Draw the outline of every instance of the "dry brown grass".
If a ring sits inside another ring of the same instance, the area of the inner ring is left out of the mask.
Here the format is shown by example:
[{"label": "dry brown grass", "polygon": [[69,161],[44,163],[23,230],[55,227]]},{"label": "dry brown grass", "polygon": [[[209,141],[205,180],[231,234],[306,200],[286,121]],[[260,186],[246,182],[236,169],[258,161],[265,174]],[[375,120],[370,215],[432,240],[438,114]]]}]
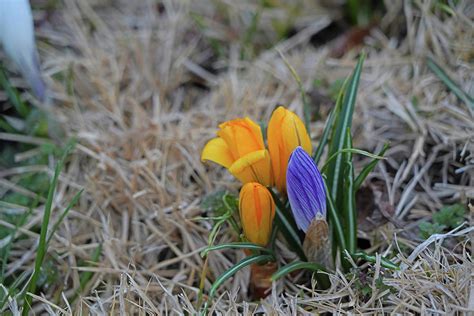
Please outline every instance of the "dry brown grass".
[{"label": "dry brown grass", "polygon": [[[62,176],[54,204],[59,211],[81,187],[85,192],[55,236],[50,247],[60,278],[35,299],[34,311],[58,314],[167,314],[193,314],[197,312],[200,273],[204,263],[199,253],[206,245],[211,222],[193,220],[203,214],[199,204],[205,195],[219,188],[238,190],[238,183],[220,167],[203,165],[199,158],[204,143],[213,136],[218,123],[239,116],[247,115],[258,120],[267,120],[276,104],[285,104],[301,115],[302,108],[298,87],[276,50],[259,48],[251,60],[240,60],[241,43],[236,39],[248,28],[251,2],[163,2],[159,7],[151,1],[98,1],[94,4],[70,0],[53,15],[54,24],[40,27],[39,38],[51,44],[42,46],[41,55],[48,83],[54,92],[52,112],[68,137],[77,137],[79,143]],[[474,111],[455,97],[426,66],[425,56],[436,59],[466,91],[473,91],[472,41],[473,37],[473,6],[466,1],[458,5],[454,16],[431,13],[432,1],[416,1],[405,6],[391,5],[383,23],[396,27],[406,23],[409,31],[405,38],[392,40],[376,29],[366,41],[367,61],[364,68],[354,121],[355,146],[373,151],[379,150],[385,141],[392,143],[387,158],[370,177],[380,188],[383,202],[393,208],[394,213],[389,222],[379,222],[376,230],[359,231],[359,235],[371,241],[373,250],[383,254],[399,253],[395,260],[404,268],[395,274],[375,264],[353,275],[331,274],[332,286],[327,292],[315,292],[302,274],[275,283],[271,295],[262,302],[249,302],[247,290],[249,271],[243,270],[223,286],[210,310],[223,314],[262,312],[269,314],[294,315],[327,312],[422,314],[448,314],[473,312],[474,290],[472,275],[472,219],[454,232],[442,236],[421,248],[416,229],[420,219],[427,218],[444,204],[474,198]],[[316,49],[308,44],[309,37],[328,24],[332,16],[306,1],[303,14],[294,22],[300,32],[276,45],[301,77],[307,92],[315,91],[314,79],[331,83],[348,75],[355,64],[354,51],[341,59],[332,59],[326,46]],[[22,229],[27,237],[13,246],[16,259],[7,266],[11,273],[33,268],[37,235],[29,230],[41,221],[42,211],[40,206]],[[243,257],[243,252],[228,251],[211,253],[205,289],[209,289],[213,279]],[[257,48],[278,39],[271,26],[272,17],[285,18],[285,9],[265,10],[253,44]],[[82,296],[73,301],[82,271],[93,271],[93,276]],[[83,267],[99,243],[103,248],[98,267]],[[209,27],[198,30],[190,12],[202,15]],[[212,49],[211,37],[222,42],[223,54],[219,57]],[[358,280],[366,277],[371,293],[364,295]],[[280,243],[282,262],[291,260],[292,254]],[[321,132],[324,122],[320,120],[311,125],[314,136]],[[223,21],[219,12],[224,8],[232,12],[230,21]],[[377,286],[376,281],[380,275],[390,288]],[[219,242],[231,241],[232,235],[220,234]],[[73,78],[71,84],[58,76]],[[328,107],[320,104],[323,113]]]}]

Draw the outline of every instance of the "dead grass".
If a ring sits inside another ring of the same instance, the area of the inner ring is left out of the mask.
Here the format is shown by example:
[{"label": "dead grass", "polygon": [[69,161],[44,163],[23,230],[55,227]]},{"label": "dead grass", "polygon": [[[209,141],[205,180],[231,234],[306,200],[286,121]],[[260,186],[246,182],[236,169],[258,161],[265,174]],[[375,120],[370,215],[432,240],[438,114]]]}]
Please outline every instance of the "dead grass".
[{"label": "dead grass", "polygon": [[[256,48],[251,59],[241,60],[242,42],[237,39],[248,27],[251,2],[164,2],[158,5],[151,1],[98,1],[93,6],[85,1],[65,1],[65,6],[51,18],[55,23],[43,25],[39,31],[40,38],[51,44],[42,46],[41,55],[49,85],[54,92],[52,112],[68,137],[77,137],[79,143],[62,176],[54,204],[59,211],[80,187],[86,191],[54,237],[50,249],[59,279],[34,299],[36,312],[91,314],[196,314],[200,274],[204,263],[199,253],[206,245],[211,223],[193,220],[203,214],[199,205],[203,196],[219,188],[238,189],[238,183],[221,168],[203,165],[199,159],[202,145],[214,135],[217,124],[232,117],[247,115],[255,119],[267,120],[276,104],[284,104],[301,115],[302,109],[298,87],[276,50],[266,49],[263,45],[279,38],[271,24],[272,18],[286,19],[287,10],[266,9],[252,44]],[[261,303],[247,302],[248,271],[244,270],[224,285],[210,310],[223,314],[262,312],[282,315],[340,311],[365,314],[387,313],[404,314],[447,314],[472,312],[474,296],[472,273],[472,222],[422,248],[416,230],[419,220],[427,218],[445,204],[474,198],[474,114],[473,109],[458,100],[426,66],[425,57],[432,56],[468,92],[473,92],[472,41],[473,6],[466,1],[458,5],[454,16],[432,13],[432,1],[417,1],[404,7],[391,5],[384,23],[408,25],[407,38],[391,39],[376,28],[366,40],[367,61],[364,68],[354,123],[355,146],[373,151],[379,150],[386,141],[392,143],[387,158],[370,177],[379,186],[383,201],[394,211],[389,221],[380,222],[376,231],[360,231],[359,235],[371,241],[372,249],[384,255],[395,253],[403,269],[395,274],[375,264],[352,275],[331,274],[332,286],[326,293],[315,292],[302,274],[275,283],[272,294]],[[325,87],[314,87],[314,79],[330,83],[347,76],[355,64],[354,51],[341,59],[332,59],[326,46],[315,49],[308,44],[309,38],[329,23],[332,17],[305,1],[303,14],[294,20],[299,32],[276,45],[300,75],[307,92],[326,93]],[[14,246],[15,259],[7,266],[11,273],[33,268],[37,235],[32,232]],[[244,255],[236,251],[210,254],[206,290],[216,277]],[[93,271],[93,277],[83,292],[88,294],[73,301],[83,271]],[[39,223],[43,212],[40,206],[21,230],[28,231]],[[100,243],[103,249],[99,264],[91,267],[86,264]],[[190,14],[201,15],[208,27],[199,29]],[[320,119],[311,125],[313,136],[321,132],[324,122]],[[292,254],[280,243],[282,262],[291,260]],[[221,44],[222,56],[212,48],[214,40]],[[314,98],[324,114],[328,106]],[[224,242],[233,236],[222,234],[219,242]],[[375,283],[381,275],[386,286]],[[365,284],[371,289],[369,293],[362,291]]]}]

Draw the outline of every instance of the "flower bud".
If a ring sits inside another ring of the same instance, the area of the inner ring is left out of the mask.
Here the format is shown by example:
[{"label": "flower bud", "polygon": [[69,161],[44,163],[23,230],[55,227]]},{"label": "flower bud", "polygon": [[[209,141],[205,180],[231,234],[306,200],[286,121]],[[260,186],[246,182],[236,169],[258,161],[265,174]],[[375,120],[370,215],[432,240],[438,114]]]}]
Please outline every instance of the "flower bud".
[{"label": "flower bud", "polygon": [[317,167],[312,159],[301,147],[297,147],[291,155],[289,160],[286,180],[288,197],[291,206],[292,212],[298,227],[306,233],[313,219],[317,217],[326,220],[326,196],[322,177]]},{"label": "flower bud", "polygon": [[311,141],[304,124],[300,118],[294,113],[280,106],[273,113],[270,119],[267,131],[268,144],[272,165],[273,173],[275,184],[280,192],[284,193],[286,190],[286,176],[289,156],[297,146],[301,146],[309,155],[312,151]]},{"label": "flower bud", "polygon": [[251,182],[244,185],[240,191],[239,204],[239,212],[244,234],[247,239],[251,242],[265,247],[268,244],[271,234],[274,216],[275,216],[275,204],[271,194],[266,187],[258,183]]},{"label": "flower bud", "polygon": [[316,262],[327,267],[331,266],[331,250],[329,236],[329,230],[326,218],[326,196],[322,177],[317,167],[312,159],[301,147],[297,147],[291,155],[288,165],[287,178],[287,188],[289,200],[294,217],[298,227],[303,230],[306,234],[303,244],[303,250],[308,260],[312,262]]}]

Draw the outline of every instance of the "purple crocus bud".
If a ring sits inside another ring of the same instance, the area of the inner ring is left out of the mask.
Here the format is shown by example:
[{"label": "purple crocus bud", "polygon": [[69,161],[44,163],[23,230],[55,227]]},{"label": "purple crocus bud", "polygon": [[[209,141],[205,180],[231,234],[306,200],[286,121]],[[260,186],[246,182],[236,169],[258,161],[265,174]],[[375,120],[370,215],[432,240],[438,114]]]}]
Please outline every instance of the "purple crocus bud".
[{"label": "purple crocus bud", "polygon": [[292,153],[289,159],[286,182],[287,184],[287,192],[293,215],[296,221],[297,226],[306,233],[314,218],[326,219],[326,196],[322,177],[317,167],[310,156],[300,147],[297,147]]}]

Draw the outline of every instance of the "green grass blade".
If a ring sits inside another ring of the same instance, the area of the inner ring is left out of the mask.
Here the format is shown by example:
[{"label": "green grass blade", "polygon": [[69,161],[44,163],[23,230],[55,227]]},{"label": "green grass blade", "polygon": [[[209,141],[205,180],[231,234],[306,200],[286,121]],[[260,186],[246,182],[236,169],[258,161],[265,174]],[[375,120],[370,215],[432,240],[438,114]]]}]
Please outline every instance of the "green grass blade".
[{"label": "green grass blade", "polygon": [[34,294],[36,290],[36,286],[40,273],[41,267],[47,251],[47,237],[48,227],[52,209],[54,193],[58,183],[58,179],[66,158],[68,154],[72,149],[74,145],[74,142],[70,142],[66,147],[62,156],[56,165],[54,175],[49,187],[47,199],[45,205],[41,229],[39,242],[36,255],[34,269],[25,292],[23,293],[24,297],[23,310],[22,315],[24,316],[28,315],[30,309],[32,297],[26,294],[29,292]]},{"label": "green grass blade", "polygon": [[349,77],[344,82],[340,91],[337,97],[334,108],[332,109],[330,114],[327,120],[320,142],[316,151],[314,154],[313,158],[316,164],[318,164],[324,150],[324,148],[327,144],[329,140],[329,136],[334,129],[334,126],[337,116],[338,118],[342,108],[342,103],[344,96],[344,88],[347,84]]},{"label": "green grass blade", "polygon": [[328,142],[330,132],[333,128],[336,115],[336,111],[337,110],[333,109],[328,117],[326,121],[325,127],[318,146],[313,156],[313,160],[314,160],[316,165],[318,164],[321,157],[323,153],[324,149]]},{"label": "green grass blade", "polygon": [[341,250],[345,250],[346,246],[343,228],[339,219],[339,215],[337,211],[333,200],[329,193],[328,187],[327,186],[325,182],[324,184],[326,192],[327,203],[329,218],[330,222],[333,227],[336,237],[336,241],[338,245]]},{"label": "green grass blade", "polygon": [[63,212],[60,217],[54,225],[49,234],[49,236],[47,240],[47,244],[48,246],[50,242],[55,233],[59,227],[59,226],[67,215],[71,209],[76,204],[84,190],[85,189],[81,189],[78,193],[77,192]]},{"label": "green grass blade", "polygon": [[19,227],[22,227],[26,222],[29,216],[32,214],[33,210],[37,205],[39,201],[39,200],[38,196],[33,203],[31,207],[28,208],[28,211],[23,214],[20,218],[15,225],[15,227],[11,230],[9,235],[10,237],[10,242],[2,249],[4,253],[1,259],[0,281],[3,285],[4,281],[5,271],[6,271],[9,254],[12,245],[15,239],[15,236],[18,231]]},{"label": "green grass blade", "polygon": [[443,69],[432,59],[428,56],[427,63],[428,67],[432,70],[435,75],[450,89],[459,99],[465,103],[472,109],[474,109],[474,98],[461,89],[459,85],[449,77]]},{"label": "green grass blade", "polygon": [[[368,175],[372,172],[376,165],[379,159],[377,158],[373,158],[373,160],[364,167],[360,173],[356,178],[354,182],[354,191],[357,192]],[[380,157],[384,155],[389,146],[387,142],[382,149],[382,150],[376,155]]]},{"label": "green grass blade", "polygon": [[295,261],[282,267],[272,275],[271,280],[275,281],[293,272],[298,270],[305,269],[313,271],[322,271],[327,272],[326,268],[319,264],[312,262]]},{"label": "green grass blade", "polygon": [[[39,202],[39,195],[37,197],[29,208],[28,211],[23,214],[20,219],[15,225],[15,228],[11,230],[10,237],[11,239],[8,245],[7,244],[3,250],[4,252],[2,259],[0,279],[0,283],[4,284],[4,279],[8,259],[10,250],[15,238],[15,236],[19,228],[23,226],[36,207]],[[27,278],[29,273],[28,271],[24,271],[13,283],[8,286],[8,292],[5,296],[0,302],[0,311],[2,311],[9,297],[13,295],[13,292],[17,290],[20,286]]]},{"label": "green grass blade", "polygon": [[3,88],[7,94],[10,101],[20,115],[21,117],[26,118],[30,112],[30,110],[28,106],[22,101],[18,92],[14,87],[12,87],[8,79],[2,66],[0,64],[0,84]]},{"label": "green grass blade", "polygon": [[341,151],[342,151],[345,145],[346,129],[351,127],[356,98],[363,64],[365,57],[363,53],[358,62],[350,79],[343,89],[345,89],[342,102],[342,108],[340,112],[337,116],[329,146],[329,152],[330,156],[335,156],[334,160],[330,162],[328,174],[327,172],[329,191],[332,198],[336,201],[341,201],[340,196],[340,192],[343,173],[343,156],[336,154]]},{"label": "green grass blade", "polygon": [[201,252],[201,257],[205,257],[209,252],[218,250],[231,249],[245,249],[264,252],[265,253],[273,255],[273,251],[269,249],[253,243],[247,242],[235,242],[233,243],[229,243],[221,244],[209,247],[208,247]]},{"label": "green grass blade", "polygon": [[15,291],[20,288],[21,284],[25,281],[27,280],[29,273],[28,271],[23,271],[19,276],[13,283],[8,286],[8,292],[5,296],[0,302],[0,311],[3,311],[4,305],[8,302],[8,298],[13,296]]},{"label": "green grass blade", "polygon": [[270,255],[253,255],[245,258],[229,269],[218,277],[213,284],[210,289],[209,298],[212,299],[215,294],[217,290],[225,281],[231,277],[237,272],[245,267],[254,263],[262,263],[274,260],[274,257]]},{"label": "green grass blade", "polygon": [[[362,259],[368,262],[375,263],[376,263],[376,256],[371,256],[363,252],[359,252],[351,254],[352,257],[358,259]],[[381,266],[387,268],[387,269],[398,270],[401,268],[396,264],[385,258],[381,257]]]},{"label": "green grass blade", "polygon": [[[92,278],[94,274],[92,271],[85,271],[81,273],[80,278],[80,284],[79,289],[76,290],[73,297],[71,298],[70,303],[74,302],[77,298],[82,293],[89,282]],[[86,267],[89,267],[96,266],[100,258],[100,254],[102,253],[102,243],[100,243],[93,253],[89,262],[88,260]]]},{"label": "green grass blade", "polygon": [[[93,271],[85,271],[81,274],[80,279],[80,289],[82,292],[85,288],[87,284],[91,279],[93,275]],[[87,266],[95,266],[97,263],[100,257],[102,250],[102,243],[100,243],[93,253],[91,259],[88,264]]]},{"label": "green grass blade", "polygon": [[270,191],[277,207],[276,211],[275,222],[278,227],[284,236],[290,247],[302,260],[306,261],[307,259],[302,248],[302,244],[297,231],[297,227],[292,216],[291,210],[285,207],[285,204],[280,200],[278,196],[274,191],[270,189]]},{"label": "green grass blade", "polygon": [[383,157],[360,149],[354,148],[343,148],[330,156],[327,160],[326,162],[321,169],[322,171],[325,170],[330,167],[332,162],[342,156],[341,154],[353,153],[358,154],[369,157],[373,159],[381,160],[385,158]]},{"label": "green grass blade", "polygon": [[352,163],[347,162],[346,167],[344,180],[344,187],[345,189],[343,193],[344,209],[346,239],[347,248],[350,253],[355,252],[357,243],[357,220],[355,206],[354,176],[353,167]]},{"label": "green grass blade", "polygon": [[[357,239],[357,220],[355,206],[354,176],[354,169],[352,161],[352,152],[348,152],[344,154],[344,174],[343,181],[344,185],[343,198],[343,203],[344,207],[343,212],[345,228],[344,230],[346,234],[346,242],[349,252],[352,253],[356,251]],[[349,127],[346,133],[346,149],[352,149],[352,137],[351,132]]]}]

